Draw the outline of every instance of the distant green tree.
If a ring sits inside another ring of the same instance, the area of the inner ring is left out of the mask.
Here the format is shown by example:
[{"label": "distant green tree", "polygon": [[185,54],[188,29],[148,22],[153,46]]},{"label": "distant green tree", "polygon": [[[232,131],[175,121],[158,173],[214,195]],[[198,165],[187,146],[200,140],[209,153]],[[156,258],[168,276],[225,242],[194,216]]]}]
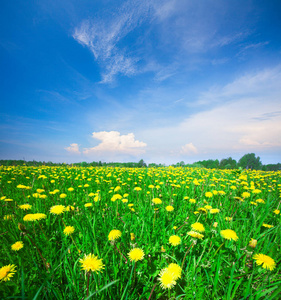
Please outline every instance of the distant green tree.
[{"label": "distant green tree", "polygon": [[229,158],[225,158],[220,161],[219,166],[220,169],[235,169],[237,165],[237,164],[236,160],[231,158],[232,157],[227,157]]},{"label": "distant green tree", "polygon": [[218,159],[214,160],[213,159],[209,159],[207,160],[199,161],[194,163],[194,164],[198,164],[206,168],[211,169],[215,168],[219,168],[219,161]]},{"label": "distant green tree", "polygon": [[253,153],[250,153],[246,154],[242,157],[240,159],[238,163],[238,167],[239,166],[245,169],[251,169],[260,170],[262,167],[262,163],[259,156],[257,158],[256,155]]},{"label": "distant green tree", "polygon": [[141,159],[138,163],[138,167],[147,167],[147,166],[143,159]]}]

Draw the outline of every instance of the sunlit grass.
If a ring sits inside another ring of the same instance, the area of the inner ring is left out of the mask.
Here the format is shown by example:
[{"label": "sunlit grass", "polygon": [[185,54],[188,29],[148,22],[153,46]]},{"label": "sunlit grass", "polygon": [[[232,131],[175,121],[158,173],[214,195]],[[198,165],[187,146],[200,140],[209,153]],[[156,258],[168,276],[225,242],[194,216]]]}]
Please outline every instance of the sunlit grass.
[{"label": "sunlit grass", "polygon": [[90,297],[97,299],[165,299],[169,298],[186,299],[275,299],[280,292],[280,260],[281,256],[280,213],[281,172],[213,170],[190,168],[143,168],[139,169],[92,167],[88,168],[68,167],[5,167],[0,167],[1,185],[0,194],[1,232],[0,296],[21,299],[80,299]]}]

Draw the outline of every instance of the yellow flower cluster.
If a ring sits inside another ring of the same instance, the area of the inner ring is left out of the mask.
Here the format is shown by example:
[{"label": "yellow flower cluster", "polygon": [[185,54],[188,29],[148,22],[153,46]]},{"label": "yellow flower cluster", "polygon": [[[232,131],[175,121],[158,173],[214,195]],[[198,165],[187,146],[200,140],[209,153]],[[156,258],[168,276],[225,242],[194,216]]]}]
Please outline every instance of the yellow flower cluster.
[{"label": "yellow flower cluster", "polygon": [[160,284],[163,289],[169,289],[173,288],[176,284],[176,280],[177,280],[182,277],[181,276],[182,271],[181,267],[178,264],[172,263],[168,265],[168,267],[161,270],[159,276],[158,280],[160,281]]}]

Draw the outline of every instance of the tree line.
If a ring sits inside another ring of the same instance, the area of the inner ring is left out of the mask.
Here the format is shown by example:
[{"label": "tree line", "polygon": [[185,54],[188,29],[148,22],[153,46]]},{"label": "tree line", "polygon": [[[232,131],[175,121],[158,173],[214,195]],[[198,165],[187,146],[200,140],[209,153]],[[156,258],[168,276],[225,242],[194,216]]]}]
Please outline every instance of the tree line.
[{"label": "tree line", "polygon": [[[204,160],[195,162],[191,164],[186,164],[182,161],[171,165],[177,167],[196,167],[212,169],[240,169],[238,168],[256,170],[270,171],[274,171],[281,170],[281,163],[273,164],[267,164],[263,165],[261,161],[259,156],[257,156],[253,153],[249,153],[244,155],[237,161],[230,157],[221,159],[220,161],[217,159],[213,160],[213,159]],[[90,167],[106,166],[107,167],[126,167],[130,168],[157,167],[163,167],[167,165],[163,164],[158,164],[154,163],[146,164],[142,158],[139,162],[94,162],[82,162],[69,164],[63,163],[57,163],[41,161],[9,160],[0,160],[0,165],[5,166],[24,166],[22,165],[31,166],[65,166]]]},{"label": "tree line", "polygon": [[270,171],[274,171],[281,170],[281,163],[273,164],[262,164],[262,163],[259,156],[257,156],[253,153],[249,153],[244,155],[237,161],[234,159],[230,157],[221,159],[220,161],[217,159],[213,160],[213,159],[204,160],[195,162],[192,164],[184,164],[184,162],[183,161],[172,166],[178,167],[182,166],[183,167],[201,167],[211,169],[240,169],[238,168],[256,170]]}]

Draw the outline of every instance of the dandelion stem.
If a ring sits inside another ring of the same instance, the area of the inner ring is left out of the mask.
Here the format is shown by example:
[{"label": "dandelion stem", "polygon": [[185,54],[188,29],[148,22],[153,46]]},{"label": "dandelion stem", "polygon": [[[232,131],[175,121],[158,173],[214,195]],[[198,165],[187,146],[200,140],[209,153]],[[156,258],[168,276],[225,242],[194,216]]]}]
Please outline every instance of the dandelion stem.
[{"label": "dandelion stem", "polygon": [[126,257],[125,257],[123,253],[119,250],[115,244],[113,244],[115,248],[119,253],[122,257],[123,255],[124,260],[125,258],[126,264],[128,261]]},{"label": "dandelion stem", "polygon": [[81,250],[78,249],[80,248],[78,248],[76,243],[73,238],[71,234],[70,235],[70,236],[73,242],[74,243],[79,254],[81,253]]},{"label": "dandelion stem", "polygon": [[89,281],[91,273],[89,272],[87,272],[87,298],[89,295]]},{"label": "dandelion stem", "polygon": [[192,243],[186,252],[181,266],[181,269],[183,269],[184,263],[187,255],[190,249],[193,244]]},{"label": "dandelion stem", "polygon": [[157,284],[156,282],[152,289],[149,296],[148,300],[150,300],[154,290],[156,288]]},{"label": "dandelion stem", "polygon": [[48,239],[45,233],[42,228],[41,224],[38,222],[40,228],[46,239],[47,241]]},{"label": "dandelion stem", "polygon": [[135,283],[136,272],[136,268],[137,262],[135,262],[134,269],[134,274],[133,283]]},{"label": "dandelion stem", "polygon": [[214,255],[214,258],[220,249],[224,244],[224,241],[221,245],[216,251]]},{"label": "dandelion stem", "polygon": [[26,235],[29,239],[31,243],[35,246],[42,260],[47,271],[48,271],[48,268],[46,264],[45,259],[42,255],[39,249],[35,243],[26,232]]},{"label": "dandelion stem", "polygon": [[63,220],[62,215],[60,215],[62,222],[66,228],[66,225]]},{"label": "dandelion stem", "polygon": [[154,214],[153,225],[153,229],[154,231],[155,220],[156,216],[156,212],[154,210]]},{"label": "dandelion stem", "polygon": [[187,222],[183,222],[185,223],[178,228],[177,227],[177,231],[187,224]]}]

